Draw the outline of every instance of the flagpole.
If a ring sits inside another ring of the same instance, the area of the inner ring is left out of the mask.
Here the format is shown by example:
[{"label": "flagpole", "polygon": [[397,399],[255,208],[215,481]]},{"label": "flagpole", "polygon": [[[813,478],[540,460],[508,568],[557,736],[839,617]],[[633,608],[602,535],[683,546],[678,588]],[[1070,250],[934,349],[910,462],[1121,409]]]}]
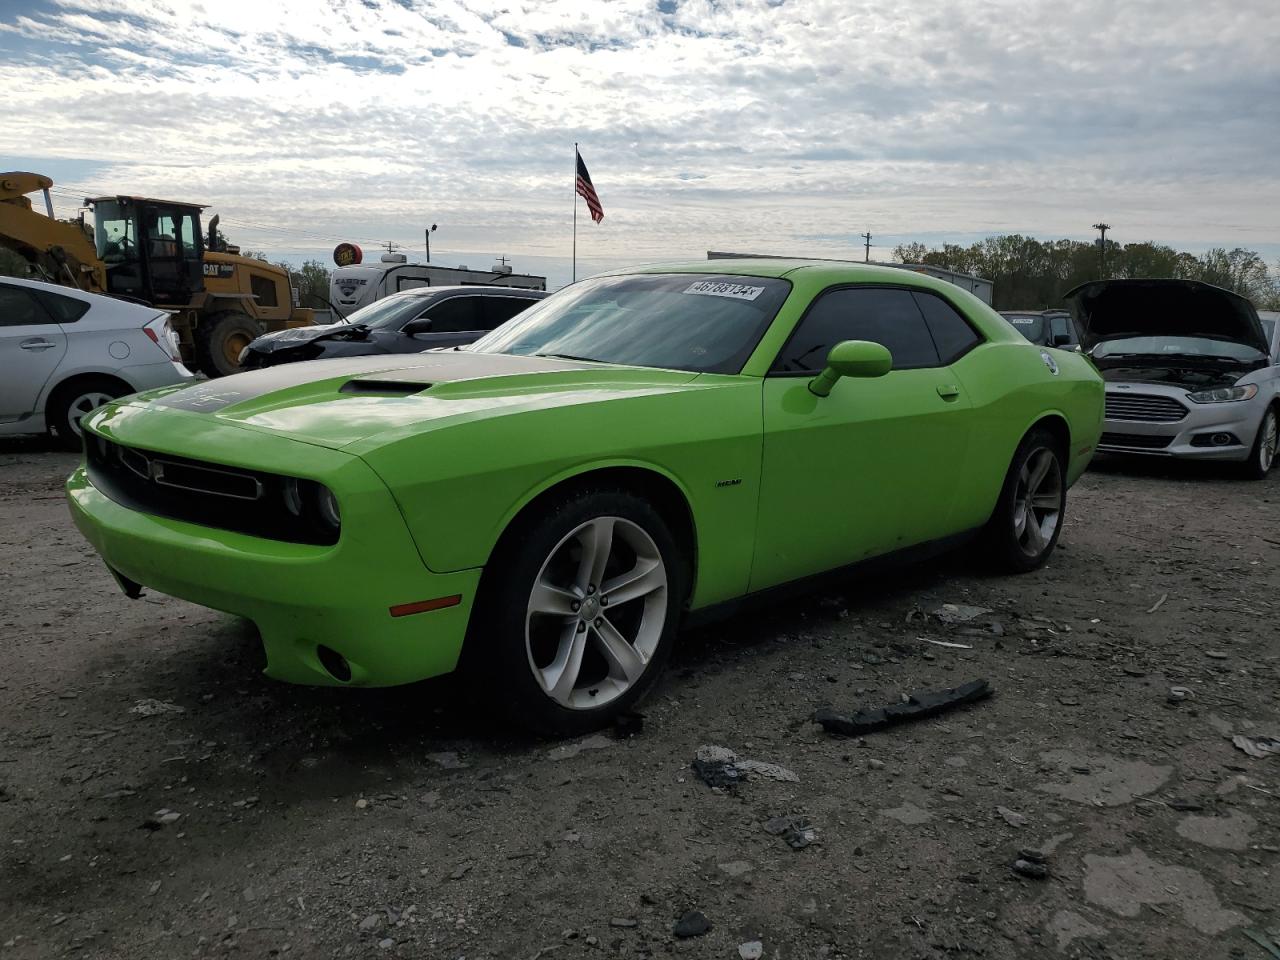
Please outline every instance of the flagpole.
[{"label": "flagpole", "polygon": [[578,143],[574,142],[575,155],[574,166],[574,202],[573,225],[572,282],[576,282],[576,242],[577,200],[578,196],[577,185],[578,149]]}]

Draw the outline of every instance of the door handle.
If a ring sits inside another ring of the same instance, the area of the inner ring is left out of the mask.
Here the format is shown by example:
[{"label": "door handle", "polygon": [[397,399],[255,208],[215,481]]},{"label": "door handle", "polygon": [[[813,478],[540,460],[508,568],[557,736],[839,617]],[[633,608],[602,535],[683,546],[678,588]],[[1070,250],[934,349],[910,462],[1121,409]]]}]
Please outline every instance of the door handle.
[{"label": "door handle", "polygon": [[43,350],[55,347],[56,343],[39,338],[33,338],[19,342],[19,348],[26,350]]},{"label": "door handle", "polygon": [[960,391],[959,385],[951,384],[944,384],[937,387],[937,392],[940,397],[946,401],[953,401],[958,398]]}]

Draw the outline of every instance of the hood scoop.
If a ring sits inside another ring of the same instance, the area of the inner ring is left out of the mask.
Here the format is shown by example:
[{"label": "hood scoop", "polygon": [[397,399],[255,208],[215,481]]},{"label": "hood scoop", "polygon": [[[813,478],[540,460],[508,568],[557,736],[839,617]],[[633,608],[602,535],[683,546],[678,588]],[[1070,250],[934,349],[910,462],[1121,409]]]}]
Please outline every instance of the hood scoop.
[{"label": "hood scoop", "polygon": [[424,392],[432,387],[433,383],[399,381],[375,379],[354,379],[346,382],[340,387],[338,392],[344,394],[383,396],[408,396]]}]

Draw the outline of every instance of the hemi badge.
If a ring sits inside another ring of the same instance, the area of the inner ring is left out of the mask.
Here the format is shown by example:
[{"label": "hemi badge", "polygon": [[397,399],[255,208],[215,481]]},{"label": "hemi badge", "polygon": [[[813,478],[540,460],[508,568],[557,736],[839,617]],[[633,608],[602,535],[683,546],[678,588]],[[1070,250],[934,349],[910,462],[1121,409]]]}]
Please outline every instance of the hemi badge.
[{"label": "hemi badge", "polygon": [[409,615],[451,607],[460,604],[462,598],[460,594],[445,597],[396,605],[389,608],[390,615],[397,618]]},{"label": "hemi badge", "polygon": [[732,479],[718,480],[715,487],[720,488],[740,485],[742,482],[742,478],[734,478]]}]

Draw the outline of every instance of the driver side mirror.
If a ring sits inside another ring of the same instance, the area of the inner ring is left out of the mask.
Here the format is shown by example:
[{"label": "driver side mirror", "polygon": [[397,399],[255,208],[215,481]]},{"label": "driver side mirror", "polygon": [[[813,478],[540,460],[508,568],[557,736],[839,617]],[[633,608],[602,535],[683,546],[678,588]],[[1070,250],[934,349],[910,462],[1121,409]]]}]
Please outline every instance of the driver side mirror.
[{"label": "driver side mirror", "polygon": [[420,317],[411,321],[401,328],[401,333],[407,335],[412,335],[430,332],[432,327],[432,321],[430,317]]},{"label": "driver side mirror", "polygon": [[825,369],[807,385],[810,392],[819,397],[825,397],[829,395],[834,384],[842,377],[872,378],[886,375],[892,368],[892,354],[884,345],[869,341],[850,340],[838,343],[831,348]]},{"label": "driver side mirror", "polygon": [[1070,334],[1060,333],[1054,335],[1052,338],[1052,346],[1057,347],[1062,347],[1070,345],[1071,341],[1071,337]]}]

